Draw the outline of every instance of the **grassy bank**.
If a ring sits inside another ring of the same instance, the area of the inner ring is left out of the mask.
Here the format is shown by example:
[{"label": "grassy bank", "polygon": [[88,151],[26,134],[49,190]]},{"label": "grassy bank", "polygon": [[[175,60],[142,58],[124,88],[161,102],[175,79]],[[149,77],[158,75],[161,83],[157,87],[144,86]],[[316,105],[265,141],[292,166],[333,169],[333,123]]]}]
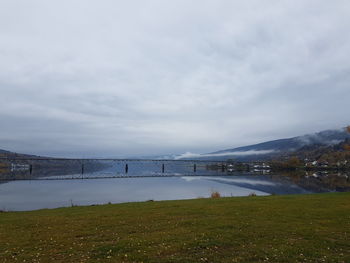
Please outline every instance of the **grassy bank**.
[{"label": "grassy bank", "polygon": [[193,200],[135,203],[112,205],[66,208],[28,212],[16,212],[0,213],[0,262],[54,262],[226,262],[350,262],[350,193],[333,193],[329,194],[299,195],[257,197],[202,199]]}]

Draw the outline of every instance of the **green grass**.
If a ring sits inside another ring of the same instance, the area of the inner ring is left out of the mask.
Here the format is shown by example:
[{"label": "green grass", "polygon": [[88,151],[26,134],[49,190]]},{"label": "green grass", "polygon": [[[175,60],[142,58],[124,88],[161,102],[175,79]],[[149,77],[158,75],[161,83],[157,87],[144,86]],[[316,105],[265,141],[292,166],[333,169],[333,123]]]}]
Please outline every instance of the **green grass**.
[{"label": "green grass", "polygon": [[0,262],[152,262],[156,263],[165,262],[344,262],[350,262],[350,193],[333,193],[329,194],[297,195],[257,197],[204,199],[180,201],[151,202],[65,208],[27,212],[12,212],[0,213]]}]

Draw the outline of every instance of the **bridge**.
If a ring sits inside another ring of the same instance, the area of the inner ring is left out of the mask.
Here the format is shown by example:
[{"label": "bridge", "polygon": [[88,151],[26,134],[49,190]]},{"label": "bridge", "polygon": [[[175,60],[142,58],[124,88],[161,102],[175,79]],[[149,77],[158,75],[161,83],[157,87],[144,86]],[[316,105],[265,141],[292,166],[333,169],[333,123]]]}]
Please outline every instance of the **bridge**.
[{"label": "bridge", "polygon": [[119,178],[161,177],[198,176],[217,176],[226,174],[227,163],[225,161],[211,160],[184,160],[162,159],[120,159],[102,158],[98,159],[84,158],[77,159],[57,158],[43,158],[39,157],[31,158],[0,158],[0,181],[23,180],[71,180],[94,179]]}]

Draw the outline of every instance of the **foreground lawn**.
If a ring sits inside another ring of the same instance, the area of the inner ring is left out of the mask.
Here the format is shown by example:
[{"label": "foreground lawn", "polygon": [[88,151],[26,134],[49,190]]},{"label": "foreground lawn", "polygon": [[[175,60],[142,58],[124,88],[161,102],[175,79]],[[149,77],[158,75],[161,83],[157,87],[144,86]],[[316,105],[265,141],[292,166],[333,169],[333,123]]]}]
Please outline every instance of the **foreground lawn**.
[{"label": "foreground lawn", "polygon": [[28,212],[14,212],[0,213],[0,262],[174,262],[350,262],[350,193],[332,193],[327,194],[205,199],[178,201],[150,202],[98,206],[66,208]]}]

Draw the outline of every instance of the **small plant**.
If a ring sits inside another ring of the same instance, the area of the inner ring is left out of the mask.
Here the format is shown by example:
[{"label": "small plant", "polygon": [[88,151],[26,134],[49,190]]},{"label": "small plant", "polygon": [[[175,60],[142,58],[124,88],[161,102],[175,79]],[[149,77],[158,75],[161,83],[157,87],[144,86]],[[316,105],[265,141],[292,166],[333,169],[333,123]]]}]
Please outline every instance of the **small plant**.
[{"label": "small plant", "polygon": [[212,191],[211,196],[211,198],[220,198],[221,196],[221,194],[217,191]]},{"label": "small plant", "polygon": [[257,196],[255,192],[252,192],[248,195],[253,197],[256,196]]}]

